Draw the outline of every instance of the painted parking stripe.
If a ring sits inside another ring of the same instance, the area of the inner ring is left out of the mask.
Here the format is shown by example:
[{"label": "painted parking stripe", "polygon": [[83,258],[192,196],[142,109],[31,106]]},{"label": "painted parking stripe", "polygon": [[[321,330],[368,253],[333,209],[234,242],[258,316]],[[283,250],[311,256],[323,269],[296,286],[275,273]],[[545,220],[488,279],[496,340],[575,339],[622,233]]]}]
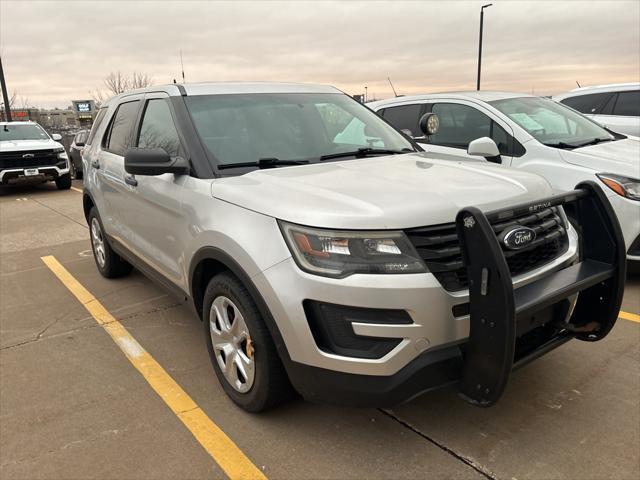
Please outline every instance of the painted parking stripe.
[{"label": "painted parking stripe", "polygon": [[40,258],[111,337],[129,360],[166,404],[183,423],[231,480],[250,479],[266,480],[266,476],[252,463],[232,440],[214,423],[192,399],[136,340],[105,308],[97,299],[62,266],[54,256],[46,256]]},{"label": "painted parking stripe", "polygon": [[77,191],[75,192],[83,193],[83,190],[72,186],[71,188],[70,186],[71,190]]},{"label": "painted parking stripe", "polygon": [[619,318],[636,322],[640,323],[640,315],[623,311],[619,311]]}]

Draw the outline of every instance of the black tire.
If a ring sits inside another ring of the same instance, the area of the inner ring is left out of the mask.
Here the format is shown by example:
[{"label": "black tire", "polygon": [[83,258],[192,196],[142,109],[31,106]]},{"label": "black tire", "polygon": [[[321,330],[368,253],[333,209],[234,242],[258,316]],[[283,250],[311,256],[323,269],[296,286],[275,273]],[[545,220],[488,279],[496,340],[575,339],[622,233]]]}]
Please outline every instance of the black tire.
[{"label": "black tire", "polygon": [[[203,309],[203,316],[204,332],[212,366],[219,381],[228,396],[239,406],[248,412],[257,413],[274,407],[292,397],[293,391],[267,327],[252,297],[244,285],[232,273],[226,272],[217,275],[211,279],[204,294]],[[249,390],[243,393],[235,389],[227,379],[221,369],[215,354],[210,331],[211,309],[214,300],[222,295],[232,301],[241,313],[249,333],[253,348],[252,359],[255,365],[255,373],[253,383]]]},{"label": "black tire", "polygon": [[58,177],[55,181],[56,185],[59,190],[69,190],[72,184],[71,174],[69,173],[68,173]]},{"label": "black tire", "polygon": [[[97,267],[101,275],[106,278],[115,278],[124,276],[130,273],[132,269],[132,265],[127,262],[114,251],[109,244],[96,208],[92,207],[88,219],[93,256]],[[94,238],[94,224],[99,230],[99,235],[102,240],[102,246],[104,250],[104,262],[101,262],[98,257],[100,256],[98,243]]]}]

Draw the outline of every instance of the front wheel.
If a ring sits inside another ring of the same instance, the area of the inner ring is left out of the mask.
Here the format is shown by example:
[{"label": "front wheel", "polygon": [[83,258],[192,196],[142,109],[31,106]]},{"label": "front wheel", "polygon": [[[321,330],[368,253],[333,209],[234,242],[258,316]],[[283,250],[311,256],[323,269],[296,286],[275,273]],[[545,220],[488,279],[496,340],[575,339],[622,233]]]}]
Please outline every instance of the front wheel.
[{"label": "front wheel", "polygon": [[68,173],[58,177],[55,181],[57,188],[61,190],[69,190],[72,184],[71,174],[69,173]]},{"label": "front wheel", "polygon": [[90,210],[89,221],[91,243],[94,259],[97,267],[101,275],[107,278],[115,278],[127,275],[132,270],[132,265],[127,262],[118,255],[110,246],[107,239],[95,207]]},{"label": "front wheel", "polygon": [[203,305],[204,321],[204,332],[212,364],[216,375],[226,393],[237,405],[249,412],[260,412],[277,405],[290,397],[292,389],[268,330],[251,296],[246,288],[236,277],[229,273],[222,273],[212,278],[205,292]]}]

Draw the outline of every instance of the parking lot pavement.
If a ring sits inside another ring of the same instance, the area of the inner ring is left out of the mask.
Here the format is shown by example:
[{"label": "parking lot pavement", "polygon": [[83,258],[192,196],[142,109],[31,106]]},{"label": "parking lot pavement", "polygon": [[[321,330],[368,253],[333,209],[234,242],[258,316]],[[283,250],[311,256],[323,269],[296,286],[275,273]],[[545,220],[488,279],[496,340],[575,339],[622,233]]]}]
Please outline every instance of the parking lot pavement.
[{"label": "parking lot pavement", "polygon": [[[391,410],[353,409],[311,404],[298,400],[263,415],[250,415],[238,409],[227,399],[213,374],[204,343],[202,325],[186,307],[138,273],[112,282],[100,277],[88,252],[90,247],[79,192],[43,187],[0,190],[0,478],[224,478],[223,471],[126,358],[116,344],[40,259],[52,255],[114,316],[209,417],[268,478],[501,478],[631,479],[640,477],[640,322],[621,319],[607,339],[590,345],[575,340],[515,373],[500,404],[490,409],[471,408],[460,400],[453,389],[439,390]],[[632,314],[640,314],[640,279],[628,281],[623,310]]]}]

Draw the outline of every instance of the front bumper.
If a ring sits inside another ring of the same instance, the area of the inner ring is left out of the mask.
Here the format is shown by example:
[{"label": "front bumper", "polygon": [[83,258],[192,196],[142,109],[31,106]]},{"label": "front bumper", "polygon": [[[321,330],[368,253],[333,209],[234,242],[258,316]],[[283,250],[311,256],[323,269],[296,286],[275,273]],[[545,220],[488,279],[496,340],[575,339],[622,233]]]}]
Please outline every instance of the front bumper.
[{"label": "front bumper", "polygon": [[[549,199],[555,206],[571,201],[579,203],[579,215],[586,233],[582,240],[584,255],[579,263],[576,232],[569,228],[569,248],[561,257],[525,275],[511,279],[495,235],[486,231],[463,247],[469,277],[473,280],[470,292],[448,293],[431,274],[399,275],[355,275],[342,279],[331,279],[307,274],[299,270],[291,257],[252,278],[276,321],[288,353],[285,365],[294,386],[307,399],[361,405],[389,405],[405,400],[431,388],[462,379],[464,385],[482,375],[472,369],[469,374],[470,358],[480,358],[478,364],[487,365],[487,358],[501,358],[499,367],[492,362],[489,370],[505,384],[511,369],[540,355],[576,336],[588,340],[600,339],[611,329],[620,306],[622,287],[618,277],[624,269],[617,256],[623,244],[619,226],[601,191],[592,190],[593,184],[586,184],[582,190]],[[356,358],[323,351],[316,343],[303,307],[305,300],[372,309],[393,309],[407,311],[412,323],[394,325],[353,321],[353,331],[359,336],[401,339],[397,346],[380,358]],[[497,388],[495,378],[480,383],[493,397],[476,399],[467,391],[466,397],[479,404],[488,405],[498,399],[505,385]],[[478,334],[478,325],[511,325],[501,329],[501,348],[495,349],[494,332]],[[547,324],[555,326],[541,341],[523,341],[529,330],[543,328]],[[584,328],[585,309],[587,304],[596,314],[589,333],[576,333],[574,328]],[[491,279],[490,302],[479,292],[484,268]],[[464,215],[473,215],[479,225],[487,221],[486,216],[470,208]],[[486,243],[480,253],[472,253],[468,245]],[[470,314],[453,314],[464,310],[470,303]],[[585,293],[576,304],[576,296],[581,290]],[[510,212],[494,212],[486,215],[505,215]],[[492,292],[500,292],[503,296],[495,297]],[[599,304],[594,298],[605,298]]]},{"label": "front bumper", "polygon": [[[0,170],[0,185],[16,184],[21,183],[38,183],[46,181],[53,181],[61,176],[69,173],[68,160],[64,168],[57,166],[46,166],[15,168]],[[31,168],[38,168],[38,175],[25,176],[25,170]]]}]

